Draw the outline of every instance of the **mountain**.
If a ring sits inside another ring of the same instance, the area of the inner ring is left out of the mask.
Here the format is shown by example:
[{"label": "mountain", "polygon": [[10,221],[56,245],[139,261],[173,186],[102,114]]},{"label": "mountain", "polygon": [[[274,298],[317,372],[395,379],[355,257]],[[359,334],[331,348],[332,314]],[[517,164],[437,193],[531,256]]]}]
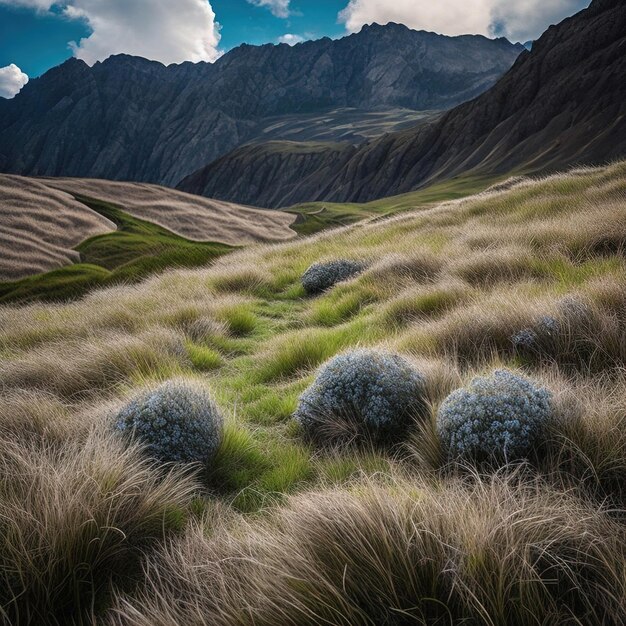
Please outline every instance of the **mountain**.
[{"label": "mountain", "polygon": [[[350,156],[332,146],[322,149],[318,144],[314,157],[302,158],[303,145],[296,147],[285,157],[284,168],[277,158],[274,144],[241,147],[183,180],[179,187],[189,192],[242,202],[252,202],[257,206],[278,207],[306,201],[360,202],[411,191],[432,182],[468,172],[493,175],[514,171],[538,172],[553,171],[570,165],[602,163],[626,155],[626,11],[622,0],[594,0],[589,8],[548,29],[533,45],[532,51],[523,52],[509,71],[489,90],[480,96],[412,129],[386,135],[355,148]],[[262,188],[254,187],[259,171],[263,171]],[[301,168],[297,166],[294,150],[300,155]]]},{"label": "mountain", "polygon": [[[336,41],[326,38],[291,47],[287,45],[239,46],[212,64],[205,63],[164,66],[159,63],[119,54],[91,67],[74,58],[29,82],[13,100],[0,99],[0,171],[31,175],[92,177],[152,182],[173,185],[192,172],[242,144],[265,136],[268,128],[280,128],[282,118],[327,114],[340,120],[343,109],[388,113],[391,127],[406,120],[406,112],[448,109],[487,90],[513,63],[524,47],[504,39],[490,40],[481,36],[448,37],[391,24],[364,27],[361,32]],[[297,140],[316,138],[319,124],[309,118]],[[330,139],[366,140],[367,135],[351,136],[339,122]],[[293,138],[272,132],[272,139]],[[390,130],[384,118],[379,131]]]}]

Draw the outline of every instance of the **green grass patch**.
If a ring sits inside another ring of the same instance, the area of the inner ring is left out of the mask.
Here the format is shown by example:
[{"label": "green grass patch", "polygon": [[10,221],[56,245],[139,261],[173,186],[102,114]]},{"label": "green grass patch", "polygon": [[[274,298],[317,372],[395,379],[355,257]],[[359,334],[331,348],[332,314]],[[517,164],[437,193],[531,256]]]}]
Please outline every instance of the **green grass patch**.
[{"label": "green grass patch", "polygon": [[364,452],[343,450],[341,454],[337,454],[320,457],[317,461],[316,468],[319,478],[324,485],[340,486],[361,475],[388,474],[390,470],[390,461],[383,456],[374,452]]},{"label": "green grass patch", "polygon": [[225,427],[223,440],[216,458],[213,463],[208,479],[209,485],[219,493],[236,493],[254,483],[257,478],[269,468],[269,462],[258,442],[246,428],[232,422],[228,422]]},{"label": "green grass patch", "polygon": [[436,288],[430,288],[422,293],[416,292],[410,292],[401,296],[387,304],[384,309],[383,317],[386,322],[401,325],[422,317],[434,316],[444,312],[456,306],[463,298],[464,294],[457,290],[451,290]]},{"label": "green grass patch", "polygon": [[345,322],[357,315],[363,307],[368,305],[376,299],[372,291],[352,284],[349,288],[341,286],[333,290],[327,295],[316,300],[313,305],[311,315],[311,321],[316,324],[323,326],[335,326]]},{"label": "green grass patch", "polygon": [[560,288],[563,289],[579,286],[592,279],[609,275],[623,276],[624,270],[624,265],[621,259],[617,258],[596,258],[590,259],[581,263],[577,263],[563,257],[559,257],[552,259],[536,259],[533,264],[535,269],[557,280]]},{"label": "green grass patch", "polygon": [[189,357],[194,368],[201,371],[210,371],[218,368],[222,366],[223,360],[220,354],[216,351],[206,346],[199,345],[191,342],[188,342],[186,346]]},{"label": "green grass patch", "polygon": [[385,217],[404,210],[413,209],[468,196],[477,193],[498,182],[503,177],[467,175],[461,175],[416,191],[363,204],[320,202],[302,204],[289,208],[288,212],[295,213],[299,217],[292,227],[299,235],[310,235],[329,228],[349,225],[360,220]]},{"label": "green grass patch", "polygon": [[230,331],[234,335],[240,337],[248,335],[255,331],[259,324],[259,319],[251,310],[242,305],[239,305],[221,310],[217,315],[218,319],[227,323]]},{"label": "green grass patch", "polygon": [[284,387],[277,389],[262,385],[256,386],[259,397],[248,405],[246,412],[249,419],[254,422],[263,425],[270,425],[282,422],[286,422],[290,419],[296,408],[299,391],[290,389],[289,390]]},{"label": "green grass patch", "polygon": [[314,470],[311,459],[311,451],[300,444],[287,442],[279,442],[273,441],[269,456],[274,460],[272,468],[260,476],[259,481],[260,490],[265,493],[274,495],[286,494],[295,490],[304,483],[312,479]]},{"label": "green grass patch", "polygon": [[16,281],[0,282],[0,303],[8,303],[40,300],[44,301],[67,300],[77,298],[93,289],[107,285],[111,279],[113,273],[102,267],[91,264],[82,263],[65,267],[42,274],[26,277]]},{"label": "green grass patch", "polygon": [[329,329],[309,328],[284,334],[268,347],[264,357],[262,356],[253,374],[259,382],[267,382],[280,380],[304,373],[310,370],[349,346],[364,345],[370,344],[381,337],[380,329],[372,323],[370,319],[362,317],[351,323]]}]

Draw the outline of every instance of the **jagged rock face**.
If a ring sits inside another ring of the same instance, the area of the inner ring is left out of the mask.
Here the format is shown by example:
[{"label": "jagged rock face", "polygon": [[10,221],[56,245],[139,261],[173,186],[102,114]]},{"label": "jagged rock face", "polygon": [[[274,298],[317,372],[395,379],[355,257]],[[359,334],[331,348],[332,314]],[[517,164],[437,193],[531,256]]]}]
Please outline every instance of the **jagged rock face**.
[{"label": "jagged rock face", "polygon": [[204,165],[261,134],[264,118],[313,112],[342,107],[370,110],[401,107],[415,110],[446,109],[475,96],[487,89],[511,66],[523,48],[503,39],[489,40],[480,36],[446,37],[394,25],[365,27],[361,33],[335,41],[328,38],[291,47],[286,45],[242,46],[226,54],[214,64],[201,63],[166,66],[135,57],[119,55],[90,67],[75,58],[33,80],[13,100],[0,100],[0,171],[34,175],[60,175],[146,181],[172,185]]},{"label": "jagged rock face", "polygon": [[[410,130],[390,134],[358,147],[347,161],[334,149],[318,150],[316,160],[303,168],[274,166],[274,175],[265,178],[266,191],[253,200],[257,206],[278,207],[306,201],[364,201],[411,191],[428,183],[470,171],[483,174],[501,173],[520,168],[530,172],[549,171],[576,164],[595,164],[626,156],[626,8],[621,0],[595,0],[589,8],[549,29],[533,45],[532,52],[523,52],[510,70],[486,93],[443,114],[438,120],[425,122]],[[248,183],[246,173],[255,171],[268,156],[256,145],[253,150],[245,146],[231,156],[226,156],[183,182],[187,191],[237,201]],[[226,173],[235,161],[237,186],[227,184]]]}]

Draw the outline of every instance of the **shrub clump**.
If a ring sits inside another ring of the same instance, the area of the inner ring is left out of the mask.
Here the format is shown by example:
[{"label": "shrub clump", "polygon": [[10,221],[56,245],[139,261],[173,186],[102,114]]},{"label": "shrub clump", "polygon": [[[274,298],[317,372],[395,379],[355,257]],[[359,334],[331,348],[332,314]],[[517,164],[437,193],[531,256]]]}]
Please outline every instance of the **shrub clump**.
[{"label": "shrub clump", "polygon": [[332,261],[323,263],[315,263],[308,268],[303,275],[301,280],[303,287],[307,294],[312,295],[321,293],[331,288],[338,283],[353,277],[361,273],[367,267],[363,263],[351,260],[342,259]]},{"label": "shrub clump", "polygon": [[144,391],[131,400],[117,415],[115,421],[115,429],[129,439],[135,439],[145,445],[149,454],[160,461],[179,463],[208,462],[214,457],[222,441],[223,419],[217,407],[204,387],[187,381],[172,380],[166,382],[155,388]]},{"label": "shrub clump", "polygon": [[379,351],[362,349],[338,355],[322,366],[314,382],[301,396],[294,417],[304,430],[306,436],[313,440],[330,443],[343,443],[363,438],[378,443],[390,442],[401,438],[414,418],[422,416],[426,409],[425,384],[423,376],[405,359],[398,355]]},{"label": "shrub clump", "polygon": [[497,370],[491,376],[474,378],[466,388],[456,390],[445,399],[438,412],[437,419],[437,430],[450,460],[472,460],[477,461],[502,460],[506,462],[525,458],[531,452],[551,414],[551,392],[538,386],[530,380],[507,370]]},{"label": "shrub clump", "polygon": [[547,355],[553,352],[555,347],[555,343],[561,329],[561,325],[559,321],[553,317],[549,316],[544,316],[538,320],[534,326],[520,330],[510,338],[517,353],[539,355],[543,354]]}]

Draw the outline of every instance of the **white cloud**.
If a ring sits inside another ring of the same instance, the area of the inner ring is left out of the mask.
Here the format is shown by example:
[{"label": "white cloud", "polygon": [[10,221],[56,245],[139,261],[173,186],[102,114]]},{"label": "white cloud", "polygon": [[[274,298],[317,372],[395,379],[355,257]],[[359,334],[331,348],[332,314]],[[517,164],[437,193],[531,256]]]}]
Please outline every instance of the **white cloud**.
[{"label": "white cloud", "polygon": [[76,56],[90,64],[114,54],[123,53],[141,56],[167,64],[188,61],[214,61],[220,54],[217,49],[220,39],[220,28],[209,0],[0,0],[0,4],[27,7],[42,11],[54,7],[63,11],[68,18],[84,20],[92,31],[89,36],[70,44]]},{"label": "white cloud", "polygon": [[38,11],[47,11],[55,4],[55,0],[0,0],[0,5],[11,6],[21,8],[27,8],[34,9]]},{"label": "white cloud", "polygon": [[268,8],[276,17],[285,18],[289,17],[291,13],[290,8],[290,0],[247,0],[248,3],[256,6]]},{"label": "white cloud", "polygon": [[219,55],[217,48],[220,39],[219,28],[212,8],[207,0],[108,0],[72,0],[66,4],[65,12],[68,17],[84,19],[92,31],[91,35],[72,45],[75,56],[90,64],[106,58],[112,54],[125,53],[160,61],[166,64],[187,61],[214,61]]},{"label": "white cloud", "polygon": [[505,36],[513,41],[524,41],[537,39],[550,25],[558,23],[565,18],[585,8],[590,4],[590,0],[552,0],[548,3],[544,0],[518,0],[514,2],[508,2],[501,0],[496,2],[491,12],[492,21],[491,26],[493,34]]},{"label": "white cloud", "polygon": [[291,46],[295,45],[304,41],[305,41],[304,37],[296,34],[288,33],[278,38],[278,43],[285,43]]},{"label": "white cloud", "polygon": [[0,69],[0,97],[9,98],[14,97],[29,80],[28,76],[17,66],[14,63]]},{"label": "white cloud", "polygon": [[483,34],[489,36],[505,36],[514,41],[524,41],[537,38],[550,24],[555,23],[589,5],[589,0],[517,0],[513,2],[509,0],[395,0],[392,4],[387,0],[350,0],[349,4],[339,15],[340,22],[344,22],[349,32],[357,32],[364,24],[396,22],[405,24],[412,28],[433,31],[449,35],[470,34]]}]

